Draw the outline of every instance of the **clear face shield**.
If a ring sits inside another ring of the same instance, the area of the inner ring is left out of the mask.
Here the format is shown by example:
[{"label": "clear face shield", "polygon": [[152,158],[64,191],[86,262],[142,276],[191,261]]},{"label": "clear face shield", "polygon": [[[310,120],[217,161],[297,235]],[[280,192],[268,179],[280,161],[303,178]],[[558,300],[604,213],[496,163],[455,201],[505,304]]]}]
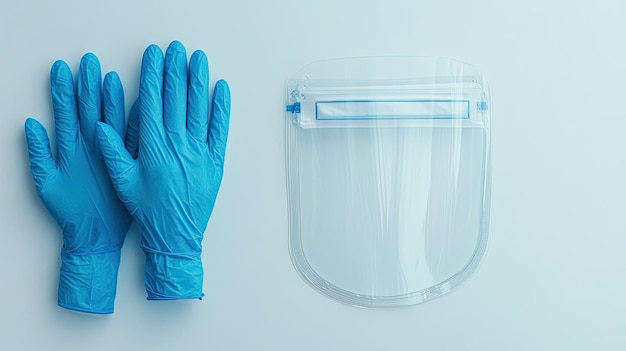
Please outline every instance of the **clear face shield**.
[{"label": "clear face shield", "polygon": [[481,73],[470,65],[450,59],[427,57],[344,58],[318,62],[304,68],[287,86],[287,168],[289,213],[289,247],[294,266],[303,279],[320,292],[343,303],[364,307],[380,307],[418,304],[440,296],[454,288],[474,272],[485,252],[489,227],[491,126],[489,91]]}]

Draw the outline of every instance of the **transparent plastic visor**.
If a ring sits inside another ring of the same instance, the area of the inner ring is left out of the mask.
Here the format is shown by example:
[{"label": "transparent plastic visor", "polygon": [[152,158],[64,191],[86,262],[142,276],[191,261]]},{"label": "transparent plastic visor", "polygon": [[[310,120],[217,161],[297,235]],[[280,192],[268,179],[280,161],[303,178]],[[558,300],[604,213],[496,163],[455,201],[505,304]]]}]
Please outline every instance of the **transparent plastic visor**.
[{"label": "transparent plastic visor", "polygon": [[304,68],[286,83],[286,163],[289,212],[289,249],[293,264],[300,276],[317,291],[340,302],[359,307],[391,307],[418,304],[443,295],[455,288],[476,270],[486,250],[490,211],[492,110],[488,86],[481,72],[472,66],[452,59],[433,57],[375,57],[319,61]]}]

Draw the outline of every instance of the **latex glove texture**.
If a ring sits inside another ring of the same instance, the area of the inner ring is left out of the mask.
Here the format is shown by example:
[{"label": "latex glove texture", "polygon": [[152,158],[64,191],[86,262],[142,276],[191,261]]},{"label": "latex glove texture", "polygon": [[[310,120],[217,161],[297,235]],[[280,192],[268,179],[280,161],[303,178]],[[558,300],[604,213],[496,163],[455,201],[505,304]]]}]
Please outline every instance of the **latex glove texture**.
[{"label": "latex glove texture", "polygon": [[159,47],[152,45],[145,50],[142,62],[138,104],[139,126],[139,146],[136,160],[126,149],[120,137],[110,125],[99,123],[98,135],[109,174],[120,198],[132,214],[141,231],[141,245],[146,255],[144,275],[148,299],[202,298],[203,272],[201,255],[204,233],[221,184],[230,113],[230,92],[227,83],[221,80],[216,83],[212,100],[212,112],[209,119],[209,78],[207,58],[202,51],[195,51],[187,63],[187,55],[182,43],[175,41],[170,44],[164,57]]},{"label": "latex glove texture", "polygon": [[[113,313],[121,246],[132,220],[131,216],[117,196],[106,170],[96,138],[96,123],[103,121],[117,134],[123,134],[125,127],[124,99],[122,86],[118,76],[113,72],[106,75],[102,82],[100,63],[94,54],[86,54],[81,60],[75,89],[71,71],[65,62],[57,60],[51,68],[50,83],[57,138],[57,160],[53,159],[46,130],[38,121],[28,118],[25,127],[31,170],[38,195],[63,231],[63,243],[58,291],[58,305],[69,309],[92,313]],[[137,135],[130,136],[134,141],[131,151],[136,148]]]}]

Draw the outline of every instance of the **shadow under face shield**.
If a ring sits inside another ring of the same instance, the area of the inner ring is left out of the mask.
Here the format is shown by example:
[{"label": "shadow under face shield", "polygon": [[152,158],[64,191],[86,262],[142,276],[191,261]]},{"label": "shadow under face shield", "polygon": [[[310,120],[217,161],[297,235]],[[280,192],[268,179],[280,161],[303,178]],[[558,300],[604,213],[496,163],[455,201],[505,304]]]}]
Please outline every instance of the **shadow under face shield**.
[{"label": "shadow under face shield", "polygon": [[470,65],[450,59],[427,57],[390,57],[341,59],[317,62],[306,67],[287,84],[286,131],[288,197],[289,205],[289,245],[292,261],[300,276],[317,290],[343,303],[364,307],[400,306],[416,304],[438,297],[454,288],[475,271],[485,252],[488,233],[490,202],[490,162],[491,122],[489,92],[481,73]]}]

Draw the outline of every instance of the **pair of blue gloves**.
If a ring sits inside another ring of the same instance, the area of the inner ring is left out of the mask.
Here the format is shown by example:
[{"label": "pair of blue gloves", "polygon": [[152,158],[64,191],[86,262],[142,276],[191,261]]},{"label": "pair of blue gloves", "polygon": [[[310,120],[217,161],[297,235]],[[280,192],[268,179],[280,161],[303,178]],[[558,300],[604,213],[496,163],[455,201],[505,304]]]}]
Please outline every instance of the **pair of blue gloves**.
[{"label": "pair of blue gloves", "polygon": [[141,230],[141,246],[145,253],[145,283],[148,299],[160,300],[202,298],[203,272],[201,259],[202,239],[221,184],[230,113],[230,93],[227,83],[221,80],[216,83],[211,104],[209,98],[209,79],[207,58],[202,51],[193,52],[188,64],[186,50],[180,42],[171,42],[165,54],[155,45],[148,47],[143,55],[138,99],[131,110],[127,128],[125,122],[123,87],[116,73],[110,72],[102,79],[99,61],[95,55],[87,54],[82,58],[75,87],[71,71],[65,62],[57,60],[52,67],[50,78],[57,142],[57,158],[53,158],[45,128],[34,119],[27,119],[25,126],[31,170],[38,195],[63,231],[63,242],[57,304],[69,309],[90,313],[105,314],[113,312],[121,247],[133,219]]}]

